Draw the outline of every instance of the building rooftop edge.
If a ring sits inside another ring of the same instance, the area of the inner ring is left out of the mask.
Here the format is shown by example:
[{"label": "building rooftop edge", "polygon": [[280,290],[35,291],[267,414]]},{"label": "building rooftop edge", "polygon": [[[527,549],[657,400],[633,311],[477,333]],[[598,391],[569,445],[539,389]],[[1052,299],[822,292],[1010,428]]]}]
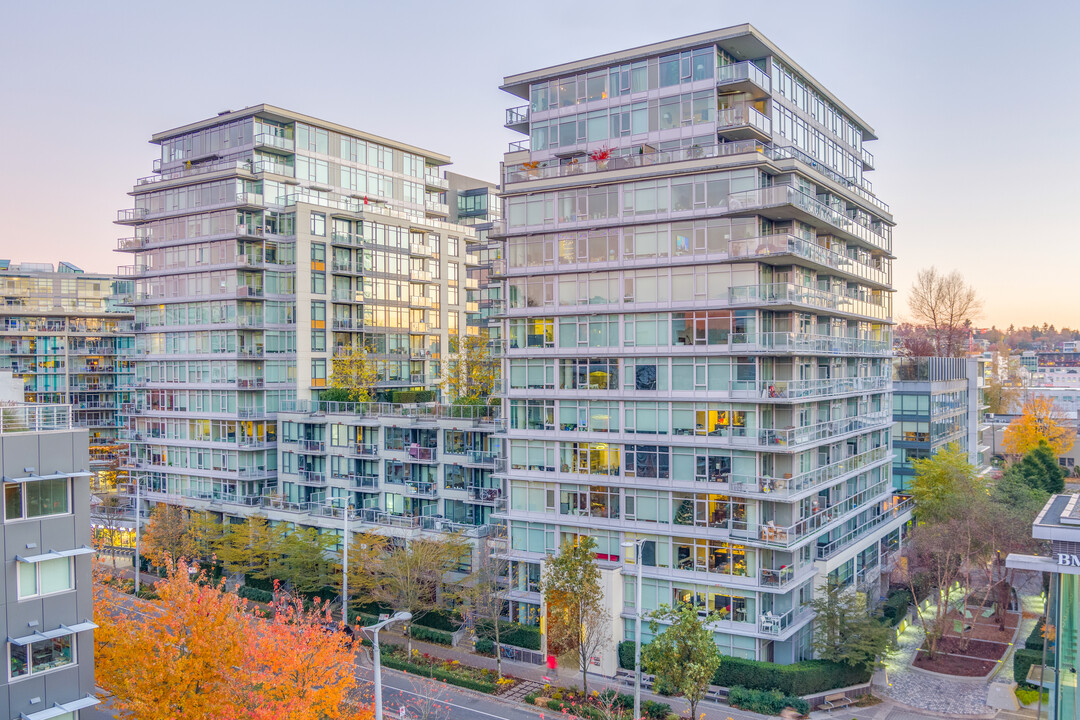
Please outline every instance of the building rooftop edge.
[{"label": "building rooftop edge", "polygon": [[572,71],[577,72],[645,55],[651,55],[705,42],[728,39],[751,34],[771,54],[776,55],[809,82],[828,99],[861,127],[867,135],[864,140],[877,140],[876,132],[869,124],[840,100],[827,88],[750,23],[741,24],[647,44],[541,68],[504,77],[501,89],[509,92],[509,87]]},{"label": "building rooftop edge", "polygon": [[451,158],[447,155],[350,127],[268,104],[264,103],[234,111],[230,111],[205,119],[153,134],[149,142],[156,144],[173,137],[225,122],[261,114],[276,115],[284,119],[303,122],[339,132],[420,155],[441,165],[451,164]]}]

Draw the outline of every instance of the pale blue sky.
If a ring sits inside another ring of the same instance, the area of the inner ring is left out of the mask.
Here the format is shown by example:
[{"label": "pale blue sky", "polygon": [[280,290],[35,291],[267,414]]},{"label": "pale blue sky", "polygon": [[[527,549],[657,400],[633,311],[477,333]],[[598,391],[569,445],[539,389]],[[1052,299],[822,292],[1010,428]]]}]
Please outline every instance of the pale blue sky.
[{"label": "pale blue sky", "polygon": [[6,2],[0,44],[0,129],[7,145],[0,168],[0,256],[23,262],[69,260],[90,271],[110,271],[131,260],[112,251],[125,229],[112,225],[117,209],[133,205],[126,193],[137,177],[150,174],[156,147],[146,143],[151,133],[264,101],[452,155],[455,171],[494,180],[506,142],[520,137],[502,127],[503,109],[518,103],[497,89],[503,76],[619,49],[745,22],[752,23],[873,126],[881,139],[870,144],[878,170],[868,175],[899,221],[894,238],[898,319],[906,315],[905,292],[917,270],[929,264],[962,271],[987,301],[982,323],[1080,325],[1080,309],[1070,277],[1080,265],[1075,220],[1080,102],[1076,36],[1080,26],[1080,3],[1063,1],[855,0],[740,2],[549,0],[545,2],[352,2],[310,1],[69,2]]}]

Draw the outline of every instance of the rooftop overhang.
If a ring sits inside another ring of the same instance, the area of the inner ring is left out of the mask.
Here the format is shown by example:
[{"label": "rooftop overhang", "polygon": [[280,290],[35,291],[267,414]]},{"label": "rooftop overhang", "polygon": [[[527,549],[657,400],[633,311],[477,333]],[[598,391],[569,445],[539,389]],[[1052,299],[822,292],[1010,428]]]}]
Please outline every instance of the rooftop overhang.
[{"label": "rooftop overhang", "polygon": [[874,140],[878,138],[871,127],[811,75],[750,24],[743,24],[618,51],[505,77],[501,89],[520,98],[529,100],[529,85],[534,82],[588,71],[606,66],[628,62],[645,57],[669,53],[710,44],[718,44],[738,61],[751,60],[774,55],[813,85],[816,90],[847,115],[862,128],[864,140]]}]

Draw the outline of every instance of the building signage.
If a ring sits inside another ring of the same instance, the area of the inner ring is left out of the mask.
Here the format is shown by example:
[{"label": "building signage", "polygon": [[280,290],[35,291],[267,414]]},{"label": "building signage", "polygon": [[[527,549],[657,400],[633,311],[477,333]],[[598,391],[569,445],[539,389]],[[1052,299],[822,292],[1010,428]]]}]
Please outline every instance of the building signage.
[{"label": "building signage", "polygon": [[1080,567],[1080,555],[1064,553],[1056,553],[1057,563],[1059,566]]}]

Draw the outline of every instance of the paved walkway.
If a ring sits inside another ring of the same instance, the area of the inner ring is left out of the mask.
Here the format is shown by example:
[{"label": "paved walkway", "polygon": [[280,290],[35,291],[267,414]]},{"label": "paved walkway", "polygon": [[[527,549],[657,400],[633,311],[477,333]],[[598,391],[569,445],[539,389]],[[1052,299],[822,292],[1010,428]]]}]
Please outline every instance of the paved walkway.
[{"label": "paved walkway", "polygon": [[[885,661],[885,672],[878,672],[874,678],[874,690],[879,696],[936,714],[992,717],[997,710],[988,705],[989,683],[1012,684],[1012,653],[1025,639],[1037,621],[1037,615],[1042,612],[1041,579],[1035,574],[1017,578],[1017,592],[1020,597],[1023,610],[1032,617],[1022,618],[1014,646],[1008,651],[992,677],[986,680],[974,678],[953,678],[912,668],[911,662],[926,636],[915,614],[910,615],[913,621],[898,638],[899,649]],[[902,714],[887,720],[906,720]]]}]

